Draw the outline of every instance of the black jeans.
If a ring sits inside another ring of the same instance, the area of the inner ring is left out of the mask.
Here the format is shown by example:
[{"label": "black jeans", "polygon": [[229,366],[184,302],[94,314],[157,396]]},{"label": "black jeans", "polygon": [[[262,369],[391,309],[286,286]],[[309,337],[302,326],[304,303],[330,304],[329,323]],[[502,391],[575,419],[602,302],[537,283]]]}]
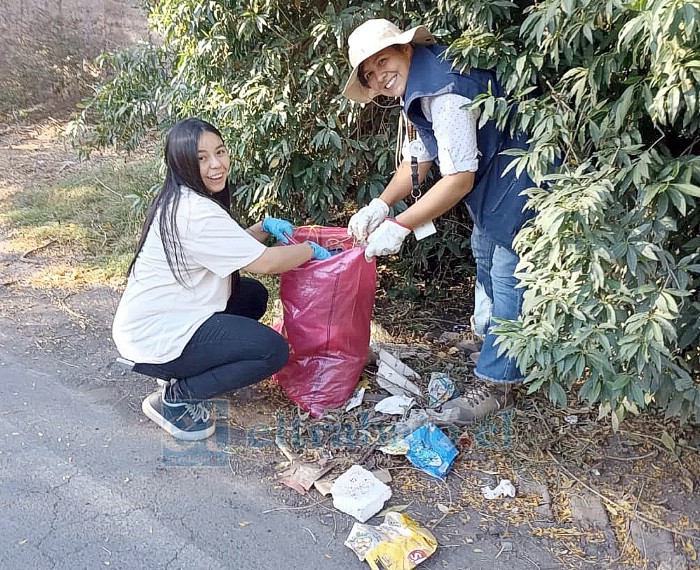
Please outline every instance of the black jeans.
[{"label": "black jeans", "polygon": [[213,315],[203,323],[187,344],[179,357],[165,364],[139,364],[134,367],[135,371],[162,378],[176,378],[177,382],[172,383],[167,389],[166,397],[169,401],[202,400],[213,398],[265,379],[282,368],[288,360],[289,350],[286,340],[271,328],[258,322],[267,309],[268,291],[259,281],[249,278],[233,279],[233,292],[224,311]]}]

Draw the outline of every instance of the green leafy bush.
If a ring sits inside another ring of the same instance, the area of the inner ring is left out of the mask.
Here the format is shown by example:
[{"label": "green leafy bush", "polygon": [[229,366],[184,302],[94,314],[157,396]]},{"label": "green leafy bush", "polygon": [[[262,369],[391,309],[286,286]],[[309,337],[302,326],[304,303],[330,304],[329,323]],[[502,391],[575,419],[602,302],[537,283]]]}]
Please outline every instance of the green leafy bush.
[{"label": "green leafy bush", "polygon": [[[521,23],[499,27],[496,32],[483,19],[451,46],[465,67],[496,64],[510,92],[516,94],[519,126],[532,134],[533,147],[529,153],[515,153],[514,169],[527,169],[537,181],[546,180],[550,188],[531,190],[531,204],[540,212],[532,225],[521,232],[515,244],[521,256],[520,277],[527,290],[522,320],[501,324],[502,343],[528,373],[529,391],[545,387],[551,399],[564,406],[567,388],[580,383],[579,397],[593,404],[600,403],[601,414],[611,413],[615,427],[627,412],[636,413],[652,402],[685,419],[700,410],[698,334],[698,212],[695,201],[700,195],[700,158],[691,154],[698,140],[700,64],[700,2],[655,1],[631,3],[554,1],[528,5]],[[510,109],[507,102],[487,96],[478,101],[483,120],[492,116],[502,121]],[[563,151],[563,162],[557,174],[548,175],[546,168],[559,148]],[[534,83],[541,95],[529,98]]]},{"label": "green leafy bush", "polygon": [[[463,0],[366,2],[247,0],[163,0],[153,7],[149,20],[164,42],[126,54],[108,54],[102,60],[113,74],[97,88],[75,123],[75,133],[92,145],[118,144],[134,149],[147,128],[172,124],[175,118],[197,114],[220,126],[232,148],[232,176],[241,209],[254,215],[283,212],[297,221],[345,223],[349,211],[380,193],[393,168],[397,110],[388,100],[364,107],[348,103],[340,94],[349,70],[344,47],[348,33],[367,17],[386,17],[404,27],[423,22],[448,45],[458,67],[494,67],[508,91],[508,101],[485,94],[474,102],[484,121],[492,117],[502,124],[514,107],[517,127],[531,134],[532,147],[528,153],[514,152],[513,169],[526,169],[537,183],[546,183],[547,189],[531,189],[530,196],[539,217],[517,237],[516,247],[521,255],[520,276],[527,290],[522,320],[498,325],[503,347],[517,357],[532,390],[545,389],[552,400],[563,405],[569,388],[578,387],[578,396],[612,417],[613,423],[652,404],[684,419],[700,412],[700,301],[697,294],[700,245],[700,217],[696,202],[700,194],[700,158],[694,155],[700,126],[698,99],[700,76],[700,2],[696,0],[640,0],[632,4],[613,0],[547,0],[543,1]],[[466,246],[459,213],[450,215],[442,238],[412,246],[403,256],[424,272],[449,263],[468,263],[453,254]]]}]

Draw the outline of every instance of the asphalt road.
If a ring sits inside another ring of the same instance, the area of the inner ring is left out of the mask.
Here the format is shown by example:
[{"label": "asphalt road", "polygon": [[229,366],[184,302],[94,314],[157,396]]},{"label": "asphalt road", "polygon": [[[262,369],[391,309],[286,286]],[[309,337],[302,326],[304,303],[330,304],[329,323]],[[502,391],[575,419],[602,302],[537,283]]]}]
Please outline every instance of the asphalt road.
[{"label": "asphalt road", "polygon": [[95,400],[91,393],[69,388],[56,379],[50,362],[31,361],[31,369],[0,347],[0,569],[72,569],[87,568],[162,569],[293,569],[366,568],[343,543],[344,536],[333,537],[334,529],[310,516],[305,517],[292,510],[264,511],[281,507],[279,500],[263,495],[265,486],[236,477],[227,466],[209,467],[178,466],[164,461],[164,449],[172,451],[168,435],[148,424],[134,425],[118,415],[113,406]]},{"label": "asphalt road", "polygon": [[[282,570],[368,569],[343,543],[355,520],[325,504],[301,508],[285,504],[285,491],[275,490],[271,497],[272,483],[260,479],[270,466],[250,466],[243,461],[229,465],[223,443],[246,445],[246,436],[218,429],[216,437],[196,444],[180,444],[141,415],[135,391],[116,384],[97,387],[74,382],[68,376],[82,362],[66,363],[14,345],[12,329],[0,321],[0,535],[0,570],[71,570],[107,568],[135,570],[183,569]],[[439,537],[438,552],[419,566],[421,570],[517,570],[533,567],[546,570],[562,567],[531,537],[517,544],[522,553],[499,553],[497,538],[486,535],[471,544],[464,544],[464,536],[475,536],[476,529],[449,528],[454,538]],[[377,517],[368,523],[379,524]]]}]

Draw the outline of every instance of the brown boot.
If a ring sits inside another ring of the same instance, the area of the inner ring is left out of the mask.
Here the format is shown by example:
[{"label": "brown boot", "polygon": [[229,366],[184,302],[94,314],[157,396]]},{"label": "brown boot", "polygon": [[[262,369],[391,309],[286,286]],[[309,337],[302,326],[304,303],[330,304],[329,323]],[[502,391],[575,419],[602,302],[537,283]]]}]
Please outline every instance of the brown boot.
[{"label": "brown boot", "polygon": [[494,383],[476,379],[464,391],[462,395],[443,404],[442,411],[459,409],[458,423],[472,423],[488,417],[512,405],[512,383]]}]

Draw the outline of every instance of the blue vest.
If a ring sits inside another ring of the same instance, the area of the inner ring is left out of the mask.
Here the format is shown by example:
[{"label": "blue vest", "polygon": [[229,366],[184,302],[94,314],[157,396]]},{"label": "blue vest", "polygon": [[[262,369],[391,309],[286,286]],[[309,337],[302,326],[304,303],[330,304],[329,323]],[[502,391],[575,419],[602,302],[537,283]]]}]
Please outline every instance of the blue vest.
[{"label": "blue vest", "polygon": [[[520,193],[525,189],[536,185],[525,172],[516,178],[514,169],[501,176],[506,167],[515,157],[499,154],[503,150],[512,148],[527,149],[527,137],[523,134],[513,138],[506,127],[505,132],[497,129],[495,121],[491,120],[477,130],[477,143],[480,154],[479,165],[472,190],[464,199],[474,223],[479,229],[501,245],[512,249],[512,240],[525,222],[535,214],[532,210],[524,210],[528,199]],[[452,69],[452,63],[444,58],[445,46],[415,46],[403,101],[403,110],[418,132],[427,149],[433,156],[437,156],[437,143],[431,124],[422,113],[419,98],[453,92],[472,100],[478,95],[490,91],[495,97],[503,97],[504,93],[493,71],[474,68],[464,74]]]}]

